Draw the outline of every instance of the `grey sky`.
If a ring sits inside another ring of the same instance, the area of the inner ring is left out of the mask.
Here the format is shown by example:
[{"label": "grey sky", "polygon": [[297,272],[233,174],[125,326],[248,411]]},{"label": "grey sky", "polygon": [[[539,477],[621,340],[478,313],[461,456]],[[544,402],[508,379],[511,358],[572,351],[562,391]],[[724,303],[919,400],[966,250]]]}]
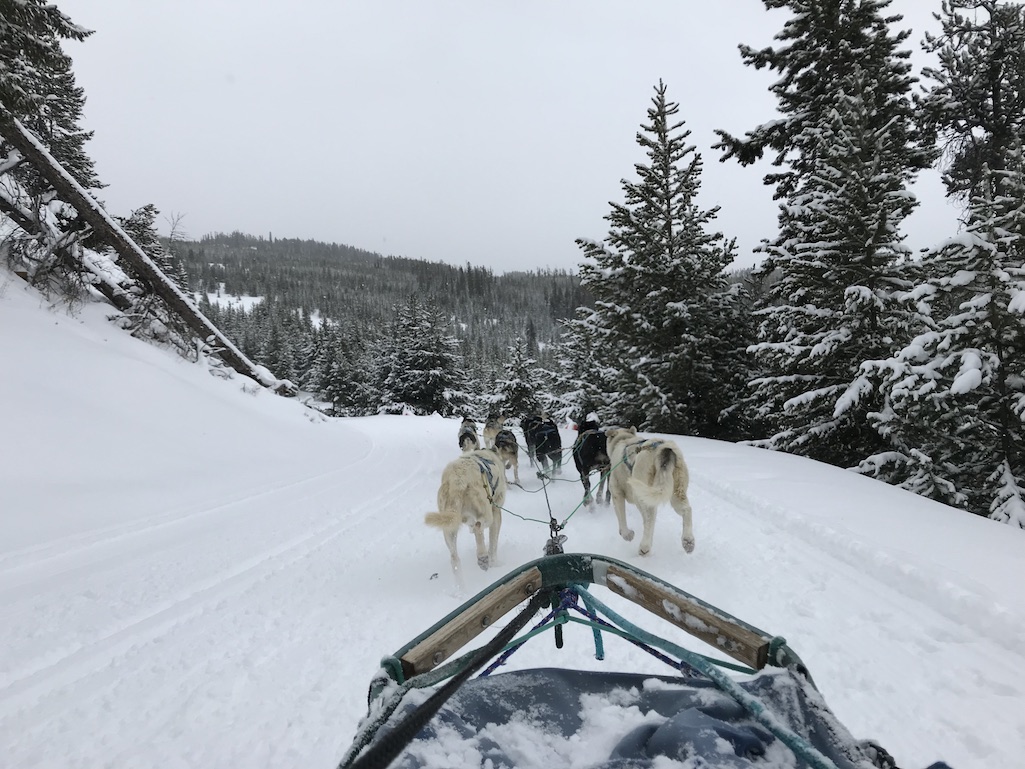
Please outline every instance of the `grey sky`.
[{"label": "grey sky", "polygon": [[[634,179],[633,164],[643,157],[634,140],[659,78],[664,80],[705,162],[700,206],[721,206],[718,228],[739,240],[739,265],[752,264],[751,249],[776,230],[776,205],[761,181],[768,163],[745,168],[718,160],[713,129],[741,133],[775,116],[775,103],[767,90],[775,76],[742,65],[737,44],[767,45],[786,19],[782,11],[767,12],[760,0],[524,0],[506,3],[467,0],[55,0],[71,20],[96,32],[83,43],[65,43],[87,98],[84,125],[96,133],[88,148],[107,187],[101,198],[118,215],[152,201],[166,217],[182,215],[182,228],[193,238],[219,230],[338,242],[385,254],[488,266],[497,271],[548,267],[575,270],[582,259],[574,238],[603,239],[610,200],[621,200],[621,179]],[[937,173],[928,173],[914,188],[922,204],[905,227],[912,248],[929,246],[955,232],[957,209],[944,200]],[[920,31],[939,27],[930,17],[940,0],[895,0],[890,9],[904,15],[918,70]]]}]

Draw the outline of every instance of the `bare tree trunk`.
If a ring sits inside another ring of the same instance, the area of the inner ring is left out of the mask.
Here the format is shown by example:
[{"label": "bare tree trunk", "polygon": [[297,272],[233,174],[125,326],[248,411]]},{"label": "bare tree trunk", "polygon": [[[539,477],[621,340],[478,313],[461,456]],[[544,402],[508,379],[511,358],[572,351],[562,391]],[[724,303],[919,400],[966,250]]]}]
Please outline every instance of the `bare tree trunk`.
[{"label": "bare tree trunk", "polygon": [[200,312],[191,299],[181,292],[175,284],[163,274],[141,249],[107,213],[100,205],[60,164],[48,151],[4,106],[0,104],[0,133],[44,179],[52,185],[62,200],[73,206],[81,217],[133,270],[152,292],[161,298],[173,312],[179,316],[196,336],[213,347],[217,355],[234,370],[280,392],[284,389],[281,382],[266,369],[253,363],[240,351]]}]

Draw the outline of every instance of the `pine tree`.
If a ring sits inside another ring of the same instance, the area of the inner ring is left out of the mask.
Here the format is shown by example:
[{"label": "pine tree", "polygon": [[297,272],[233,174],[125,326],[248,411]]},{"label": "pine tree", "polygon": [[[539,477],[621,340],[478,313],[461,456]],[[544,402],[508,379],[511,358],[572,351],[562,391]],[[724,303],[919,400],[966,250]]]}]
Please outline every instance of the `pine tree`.
[{"label": "pine tree", "polygon": [[1025,134],[1025,8],[1021,4],[986,0],[945,0],[942,4],[942,32],[939,36],[926,35],[925,50],[938,54],[940,68],[925,68],[922,74],[933,82],[919,103],[923,125],[944,145],[947,162],[943,174],[949,195],[970,199],[979,193],[984,167],[993,173],[1007,170],[1006,163],[1017,139]]},{"label": "pine tree", "polygon": [[[80,124],[85,99],[83,90],[76,85],[70,59],[61,47],[61,39],[83,40],[93,33],[73,23],[55,6],[44,0],[0,0],[0,104],[32,131],[57,160],[85,187],[95,189],[99,187],[92,161],[84,151],[84,145],[92,134],[81,129]],[[44,190],[39,177],[22,167],[16,174],[31,194],[38,194]],[[0,140],[0,154],[6,154],[7,148]]]},{"label": "pine tree", "polygon": [[1025,526],[1022,482],[1025,477],[1025,385],[1020,378],[1025,356],[1025,331],[1021,319],[1025,289],[1025,169],[1021,137],[1025,122],[1025,12],[1020,5],[979,0],[952,0],[943,4],[943,35],[927,38],[926,48],[938,53],[942,67],[925,71],[934,82],[921,100],[925,125],[946,146],[944,176],[950,197],[968,197],[967,229],[928,253],[921,263],[919,284],[907,296],[920,314],[920,334],[892,358],[867,366],[883,374],[887,403],[875,417],[879,429],[891,439],[892,449],[869,458],[862,468],[888,481],[946,503],[1019,526]]},{"label": "pine tree", "polygon": [[528,415],[540,413],[541,407],[541,395],[544,391],[544,385],[541,381],[537,361],[528,354],[525,343],[519,339],[508,349],[508,361],[497,379],[494,397],[490,401],[489,413],[504,415],[508,418],[521,418]]},{"label": "pine tree", "polygon": [[780,169],[764,177],[782,201],[777,237],[763,248],[769,255],[757,275],[778,277],[768,298],[761,303],[756,365],[761,374],[751,383],[757,389],[749,399],[755,420],[765,423],[770,437],[758,445],[800,453],[848,468],[881,449],[885,440],[873,428],[867,417],[882,406],[876,384],[859,369],[862,361],[888,357],[908,336],[906,314],[895,301],[903,286],[904,254],[897,229],[915,204],[907,188],[918,169],[926,167],[936,153],[913,121],[909,52],[898,49],[909,33],[890,34],[889,25],[901,16],[883,17],[890,0],[764,0],[766,8],[789,9],[793,15],[776,38],[784,45],[757,50],[741,47],[745,63],[781,73],[770,90],[777,96],[782,118],[759,126],[740,139],[718,130],[725,159],[734,157],[744,164],[754,163],[767,149],[776,151],[771,163]]},{"label": "pine tree", "polygon": [[836,95],[834,107],[819,124],[808,127],[800,142],[811,156],[796,187],[780,210],[781,233],[760,271],[777,271],[780,277],[760,311],[759,341],[753,348],[764,374],[753,382],[758,413],[775,432],[757,445],[804,455],[844,467],[851,467],[882,448],[885,442],[868,420],[868,414],[880,409],[881,397],[872,380],[859,368],[862,361],[886,358],[907,335],[907,314],[897,300],[907,283],[902,273],[905,251],[900,245],[899,225],[916,203],[906,187],[910,170],[906,162],[906,147],[889,125],[875,127],[872,111],[874,83],[856,66]]},{"label": "pine tree", "polygon": [[715,147],[724,150],[723,160],[734,158],[746,166],[755,162],[768,150],[776,151],[771,163],[782,170],[765,175],[765,184],[777,186],[775,196],[781,200],[794,192],[799,181],[814,170],[817,140],[810,127],[821,124],[834,107],[837,88],[857,67],[874,85],[866,96],[873,100],[865,106],[872,131],[887,125],[894,141],[906,148],[906,161],[910,169],[926,169],[936,156],[931,141],[916,128],[910,90],[915,80],[910,74],[909,51],[899,49],[911,32],[905,30],[891,37],[889,25],[902,19],[899,15],[883,16],[891,0],[763,0],[767,9],[788,9],[792,16],[775,38],[784,45],[757,50],[745,45],[739,46],[745,63],[758,69],[768,68],[781,74],[769,90],[777,97],[780,118],[765,122],[738,139],[723,129],[716,131],[722,141]]},{"label": "pine tree", "polygon": [[944,502],[1025,528],[1023,486],[1025,482],[1025,387],[1025,325],[1022,321],[1025,290],[1025,163],[1021,150],[1005,150],[1002,164],[1015,167],[996,174],[983,167],[967,230],[928,254],[921,268],[928,278],[911,294],[928,328],[893,358],[876,366],[886,373],[889,408],[877,417],[881,428],[897,435],[904,450],[869,459],[869,469],[881,477]]},{"label": "pine tree", "polygon": [[719,339],[724,331],[714,296],[728,290],[723,268],[732,261],[735,245],[721,234],[707,231],[719,208],[703,211],[697,205],[702,162],[682,121],[674,122],[680,106],[666,99],[666,86],[660,81],[636,140],[647,156],[647,163],[636,163],[638,182],[623,181],[624,204],[613,203],[611,212],[604,218],[612,225],[603,243],[577,240],[587,260],[580,266],[581,284],[595,296],[595,309],[581,320],[582,330],[606,364],[617,368],[612,392],[607,394],[621,421],[633,423],[643,429],[708,435],[718,418],[718,405],[712,396],[723,384],[718,358]]},{"label": "pine tree", "polygon": [[382,385],[383,409],[391,414],[408,409],[418,414],[438,413],[446,417],[461,412],[465,405],[461,361],[458,355],[458,340],[449,334],[447,318],[437,307],[413,294],[405,306],[399,309],[396,322],[392,330],[387,369]]}]

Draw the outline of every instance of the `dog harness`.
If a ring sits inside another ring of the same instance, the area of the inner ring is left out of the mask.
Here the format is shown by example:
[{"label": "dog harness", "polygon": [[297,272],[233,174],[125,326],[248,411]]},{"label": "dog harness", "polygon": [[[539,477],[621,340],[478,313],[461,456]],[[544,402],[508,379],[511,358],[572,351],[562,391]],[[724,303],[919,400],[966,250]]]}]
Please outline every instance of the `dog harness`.
[{"label": "dog harness", "polygon": [[494,461],[475,455],[474,457],[485,480],[485,487],[488,492],[489,501],[493,502],[494,495],[497,491],[498,481],[493,469]]},{"label": "dog harness", "polygon": [[[644,439],[638,442],[629,445],[625,448],[623,462],[632,474],[636,454],[640,451],[658,449],[665,441],[653,439]],[[634,450],[631,456],[630,449]]]}]

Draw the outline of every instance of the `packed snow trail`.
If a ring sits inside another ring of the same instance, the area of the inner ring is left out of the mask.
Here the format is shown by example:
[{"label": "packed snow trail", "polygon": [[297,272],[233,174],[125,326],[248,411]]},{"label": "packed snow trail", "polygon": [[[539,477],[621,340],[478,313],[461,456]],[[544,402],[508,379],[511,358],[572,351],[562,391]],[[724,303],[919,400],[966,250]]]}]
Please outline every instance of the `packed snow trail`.
[{"label": "packed snow trail", "polygon": [[[548,534],[548,505],[560,523],[579,505],[582,489],[570,462],[544,495],[525,458],[520,469],[525,488],[509,488],[497,566],[485,573],[474,566],[470,533],[459,534],[468,587],[457,591],[442,536],[424,525],[444,465],[457,455],[458,419],[403,416],[326,420],[283,398],[250,392],[109,329],[102,317],[71,318],[44,310],[10,289],[0,296],[0,330],[0,360],[22,362],[0,377],[0,420],[6,431],[0,474],[0,754],[10,767],[333,767],[346,750],[365,711],[367,686],[382,657],[394,651],[505,573],[540,556]],[[827,702],[855,737],[876,739],[907,769],[944,759],[956,769],[1021,766],[1025,750],[1025,661],[1019,640],[1025,636],[1025,533],[932,503],[854,474],[795,457],[701,439],[679,438],[691,469],[696,551],[686,556],[680,545],[680,519],[667,507],[659,513],[652,554],[644,558],[618,536],[610,508],[580,509],[568,519],[566,551],[599,553],[625,560],[788,642],[807,664]],[[615,637],[606,637],[607,661],[595,661],[590,631],[570,626],[562,651],[542,636],[511,657],[510,665],[667,672],[663,664]],[[638,625],[698,651],[710,651],[630,603],[613,606]]]},{"label": "packed snow trail", "polygon": [[[152,516],[118,530],[47,543],[37,561],[8,553],[0,577],[5,657],[0,685],[0,732],[19,736],[6,754],[15,766],[120,766],[142,764],[243,766],[330,765],[342,751],[364,709],[366,685],[380,660],[506,571],[541,555],[548,527],[514,516],[548,520],[546,495],[510,486],[498,568],[485,574],[469,565],[467,593],[457,593],[441,536],[422,525],[444,463],[454,456],[455,420],[383,417],[321,426],[339,439],[340,467],[224,502]],[[998,721],[991,732],[961,725],[960,708],[1005,709],[1023,701],[1025,659],[1005,648],[1013,626],[976,625],[981,598],[959,619],[942,590],[926,601],[920,579],[878,567],[883,558],[863,543],[845,542],[825,523],[801,525],[802,513],[755,501],[712,470],[720,444],[681,438],[690,465],[699,548],[689,557],[679,548],[679,518],[667,508],[660,513],[652,556],[639,558],[634,544],[619,539],[611,509],[578,510],[566,525],[568,551],[601,552],[630,562],[774,634],[783,635],[805,660],[833,709],[856,736],[875,738],[911,767],[943,754],[941,735],[994,766],[1014,763]],[[590,635],[580,634],[560,653],[542,638],[512,658],[515,667],[549,664],[662,672],[662,664],[625,645],[611,641],[606,663],[591,660]],[[547,491],[556,518],[563,520],[580,502],[580,486],[569,468]],[[622,611],[657,632],[679,634],[633,606]],[[957,694],[958,711],[933,712],[937,691]],[[522,471],[525,487],[536,492],[541,482]],[[459,545],[469,552],[473,539],[464,531]],[[907,716],[932,711],[928,721]]]}]

